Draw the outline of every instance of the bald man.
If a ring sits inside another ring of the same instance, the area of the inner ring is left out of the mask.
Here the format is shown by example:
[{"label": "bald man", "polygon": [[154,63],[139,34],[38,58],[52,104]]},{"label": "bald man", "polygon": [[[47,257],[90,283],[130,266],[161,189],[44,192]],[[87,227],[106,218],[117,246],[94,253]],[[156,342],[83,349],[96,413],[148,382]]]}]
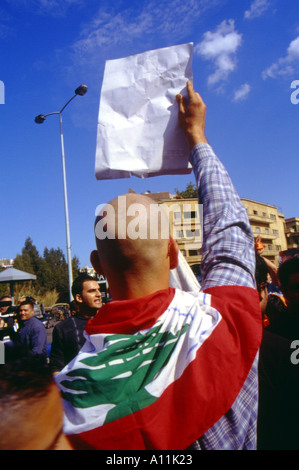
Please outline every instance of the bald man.
[{"label": "bald man", "polygon": [[205,136],[205,119],[206,107],[201,97],[187,82],[188,99],[177,96],[179,121],[189,143],[191,151],[190,157],[199,191],[199,202],[203,204],[202,292],[184,292],[169,286],[170,273],[178,264],[178,247],[165,229],[165,216],[162,211],[157,219],[157,205],[150,199],[134,194],[119,196],[101,209],[95,223],[97,249],[91,253],[91,261],[97,272],[107,275],[113,301],[103,307],[86,328],[87,341],[78,356],[56,378],[62,393],[65,410],[65,431],[76,449],[166,450],[189,449],[256,449],[257,392],[257,361],[262,329],[259,302],[254,280],[255,260],[253,237],[246,213],[225,169],[214,153]]}]

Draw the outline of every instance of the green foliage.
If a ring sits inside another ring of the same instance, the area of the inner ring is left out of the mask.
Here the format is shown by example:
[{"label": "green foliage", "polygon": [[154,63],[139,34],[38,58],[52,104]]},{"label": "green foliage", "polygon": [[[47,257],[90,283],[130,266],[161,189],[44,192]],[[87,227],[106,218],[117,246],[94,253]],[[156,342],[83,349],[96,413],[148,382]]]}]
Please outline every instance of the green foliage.
[{"label": "green foliage", "polygon": [[[29,290],[31,295],[36,298],[55,298],[55,302],[69,302],[68,273],[68,266],[63,251],[59,248],[44,249],[43,256],[40,255],[31,238],[27,238],[21,253],[16,256],[14,263],[14,267],[22,271],[28,272],[37,276],[37,280],[33,283],[25,283],[21,285],[16,285],[16,292],[26,292],[26,296]],[[73,273],[74,278],[78,276],[79,272],[79,259],[75,256],[72,261]],[[42,302],[47,306],[49,301],[47,300]],[[8,287],[5,291],[9,291]]]},{"label": "green foliage", "polygon": [[178,190],[180,189],[175,188],[175,192],[178,198],[197,198],[198,195],[196,185],[193,184],[195,183],[189,182],[187,185],[185,190],[181,191]]}]

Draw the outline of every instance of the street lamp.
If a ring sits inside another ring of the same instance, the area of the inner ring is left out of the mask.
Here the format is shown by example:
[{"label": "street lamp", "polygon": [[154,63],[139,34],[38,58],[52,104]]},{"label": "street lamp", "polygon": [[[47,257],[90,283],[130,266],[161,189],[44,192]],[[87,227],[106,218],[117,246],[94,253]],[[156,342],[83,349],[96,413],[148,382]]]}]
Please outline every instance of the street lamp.
[{"label": "street lamp", "polygon": [[64,140],[62,126],[62,112],[67,106],[77,95],[81,96],[85,95],[88,89],[86,85],[83,84],[76,88],[75,93],[69,101],[64,105],[60,111],[50,113],[45,115],[41,114],[35,117],[34,121],[38,124],[41,124],[45,121],[46,117],[51,115],[58,114],[59,116],[60,128],[61,146],[62,162],[63,178],[64,196],[65,214],[66,236],[66,242],[67,254],[68,266],[69,288],[69,298],[71,302],[72,296],[71,288],[73,283],[72,266],[71,249],[70,234],[69,221],[68,204],[67,191],[66,174],[65,161]]}]

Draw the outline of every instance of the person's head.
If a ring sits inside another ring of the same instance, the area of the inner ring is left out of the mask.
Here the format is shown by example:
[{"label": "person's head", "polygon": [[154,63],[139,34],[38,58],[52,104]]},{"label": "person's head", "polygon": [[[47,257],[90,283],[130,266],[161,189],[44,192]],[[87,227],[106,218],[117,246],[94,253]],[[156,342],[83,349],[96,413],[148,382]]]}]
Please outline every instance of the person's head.
[{"label": "person's head", "polygon": [[278,276],[281,287],[281,290],[287,302],[289,308],[294,311],[299,311],[299,260],[298,256],[293,258],[289,259],[281,264],[278,270]]},{"label": "person's head", "polygon": [[34,315],[34,303],[28,298],[27,298],[22,302],[20,303],[19,310],[19,316],[22,321],[26,321],[33,317]]},{"label": "person's head", "polygon": [[159,205],[149,197],[134,193],[130,193],[118,197],[103,207],[95,222],[95,230],[97,250],[91,252],[91,262],[95,270],[100,274],[104,274],[107,277],[113,300],[140,297],[168,287],[170,270],[176,267],[178,262],[178,246],[169,235],[169,223],[167,215]]},{"label": "person's head", "polygon": [[262,313],[264,313],[266,309],[268,298],[267,284],[268,278],[268,268],[265,261],[264,260],[257,252],[256,255],[256,263],[255,274],[256,286],[259,294]]},{"label": "person's head", "polygon": [[0,450],[55,450],[58,445],[60,449],[71,449],[62,433],[63,421],[63,407],[59,391],[54,381],[48,365],[41,359],[16,348],[9,348],[5,357],[6,364],[0,366]]},{"label": "person's head", "polygon": [[0,299],[0,315],[1,315],[5,314],[12,304],[12,298],[9,296],[2,296]]},{"label": "person's head", "polygon": [[100,288],[98,282],[95,278],[91,276],[86,273],[83,273],[74,280],[72,287],[72,293],[74,300],[76,304],[78,313],[83,314],[91,315],[96,313],[102,305],[102,298]]}]

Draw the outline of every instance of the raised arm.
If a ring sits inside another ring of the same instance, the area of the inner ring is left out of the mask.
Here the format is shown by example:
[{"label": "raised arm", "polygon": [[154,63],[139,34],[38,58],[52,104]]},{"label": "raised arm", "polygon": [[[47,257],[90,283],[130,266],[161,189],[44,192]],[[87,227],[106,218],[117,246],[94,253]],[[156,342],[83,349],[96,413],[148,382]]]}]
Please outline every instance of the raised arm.
[{"label": "raised arm", "polygon": [[188,101],[181,95],[176,96],[179,107],[179,122],[188,140],[191,152],[190,159],[194,172],[198,189],[199,203],[203,205],[203,235],[202,258],[202,288],[206,289],[210,287],[225,285],[239,285],[251,287],[255,287],[255,259],[253,234],[248,220],[247,213],[234,187],[226,170],[215,154],[208,142],[205,133],[205,123],[206,107],[200,95],[194,91],[192,83],[187,81]]}]

